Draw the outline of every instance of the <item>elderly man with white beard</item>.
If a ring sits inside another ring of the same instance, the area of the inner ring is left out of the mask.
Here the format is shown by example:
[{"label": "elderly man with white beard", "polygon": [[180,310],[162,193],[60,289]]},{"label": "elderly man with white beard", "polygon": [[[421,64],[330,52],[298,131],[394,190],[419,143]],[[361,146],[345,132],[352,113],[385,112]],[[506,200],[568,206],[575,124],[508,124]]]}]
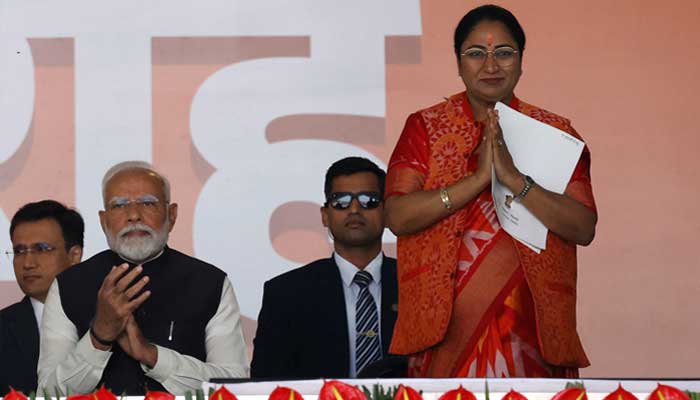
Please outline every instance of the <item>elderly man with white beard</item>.
[{"label": "elderly man with white beard", "polygon": [[229,279],[224,272],[213,266],[169,248],[166,243],[177,217],[177,204],[170,202],[170,186],[168,180],[146,163],[132,161],[115,165],[106,173],[102,183],[104,210],[98,214],[110,249],[102,252],[58,275],[47,296],[42,324],[38,367],[39,387],[53,393],[55,388],[63,394],[90,392],[102,385],[116,393],[141,394],[148,390],[165,390],[175,394],[181,394],[201,387],[201,382],[214,377],[248,377],[246,350],[241,328],[239,308]]}]

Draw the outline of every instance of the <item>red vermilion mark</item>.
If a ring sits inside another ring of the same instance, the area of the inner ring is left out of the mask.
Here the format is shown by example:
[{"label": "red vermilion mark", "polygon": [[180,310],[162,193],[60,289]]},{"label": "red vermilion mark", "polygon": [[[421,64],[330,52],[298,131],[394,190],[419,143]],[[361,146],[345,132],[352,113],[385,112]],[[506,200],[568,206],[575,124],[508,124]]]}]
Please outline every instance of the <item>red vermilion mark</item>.
[{"label": "red vermilion mark", "polygon": [[490,48],[492,46],[493,42],[493,35],[492,33],[488,33],[487,36],[487,44]]}]

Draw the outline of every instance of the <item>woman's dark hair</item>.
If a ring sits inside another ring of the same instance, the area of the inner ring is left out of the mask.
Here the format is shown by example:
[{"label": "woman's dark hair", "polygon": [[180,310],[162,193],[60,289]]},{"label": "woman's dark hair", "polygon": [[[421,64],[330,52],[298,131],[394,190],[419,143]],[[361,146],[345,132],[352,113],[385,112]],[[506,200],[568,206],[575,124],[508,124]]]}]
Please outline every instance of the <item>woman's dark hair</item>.
[{"label": "woman's dark hair", "polygon": [[84,222],[81,216],[76,210],[68,208],[59,202],[52,200],[44,200],[27,204],[23,206],[16,212],[11,221],[9,232],[11,237],[16,227],[22,223],[39,221],[45,219],[52,219],[57,222],[61,229],[66,251],[75,245],[83,247],[84,243]]},{"label": "woman's dark hair", "polygon": [[525,49],[526,38],[522,27],[518,21],[512,13],[506,9],[496,5],[489,4],[480,6],[471,10],[462,18],[457,27],[454,34],[454,50],[458,61],[460,57],[460,49],[464,41],[473,30],[475,26],[483,21],[492,21],[501,22],[507,29],[517,44],[521,58]]},{"label": "woman's dark hair", "polygon": [[347,157],[333,163],[326,172],[324,186],[324,192],[327,200],[330,198],[333,181],[336,177],[341,176],[352,175],[356,173],[368,172],[372,173],[377,177],[380,193],[383,198],[386,173],[373,162],[365,158],[359,157]]}]

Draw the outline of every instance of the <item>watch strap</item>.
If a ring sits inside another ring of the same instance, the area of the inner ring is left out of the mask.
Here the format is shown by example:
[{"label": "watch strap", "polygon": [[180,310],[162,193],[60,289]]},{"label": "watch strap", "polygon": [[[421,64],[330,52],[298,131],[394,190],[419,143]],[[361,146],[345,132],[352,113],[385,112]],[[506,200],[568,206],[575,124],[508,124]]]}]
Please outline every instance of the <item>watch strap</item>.
[{"label": "watch strap", "polygon": [[524,176],[525,184],[523,188],[520,193],[515,198],[520,200],[524,198],[528,193],[531,189],[532,187],[535,183],[533,179],[529,176],[526,175]]},{"label": "watch strap", "polygon": [[92,337],[93,338],[99,343],[104,346],[112,346],[115,342],[115,340],[107,340],[102,338],[96,334],[94,327],[94,319],[90,322],[89,327],[89,331]]}]

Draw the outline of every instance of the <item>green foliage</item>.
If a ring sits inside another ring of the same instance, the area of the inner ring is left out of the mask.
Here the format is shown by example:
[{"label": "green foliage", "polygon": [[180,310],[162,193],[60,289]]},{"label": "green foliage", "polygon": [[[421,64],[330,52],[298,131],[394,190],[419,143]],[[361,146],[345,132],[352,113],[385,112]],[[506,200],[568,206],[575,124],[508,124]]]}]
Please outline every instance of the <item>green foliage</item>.
[{"label": "green foliage", "polygon": [[398,386],[392,386],[385,390],[384,387],[378,384],[374,384],[371,391],[365,386],[360,387],[368,400],[393,400],[398,390]]},{"label": "green foliage", "polygon": [[700,400],[700,392],[696,392],[686,391],[686,394],[689,396],[690,400]]},{"label": "green foliage", "polygon": [[195,392],[195,396],[196,400],[204,400],[204,393],[202,389],[197,389]]},{"label": "green foliage", "polygon": [[574,382],[567,382],[565,388],[565,389],[576,388],[582,389],[585,390],[585,385],[584,387],[583,381],[578,381]]},{"label": "green foliage", "polygon": [[42,390],[44,398],[44,400],[52,400],[52,398],[46,389],[45,388],[43,389]]},{"label": "green foliage", "polygon": [[192,392],[190,391],[186,391],[184,396],[185,398],[185,400],[192,400]]}]

